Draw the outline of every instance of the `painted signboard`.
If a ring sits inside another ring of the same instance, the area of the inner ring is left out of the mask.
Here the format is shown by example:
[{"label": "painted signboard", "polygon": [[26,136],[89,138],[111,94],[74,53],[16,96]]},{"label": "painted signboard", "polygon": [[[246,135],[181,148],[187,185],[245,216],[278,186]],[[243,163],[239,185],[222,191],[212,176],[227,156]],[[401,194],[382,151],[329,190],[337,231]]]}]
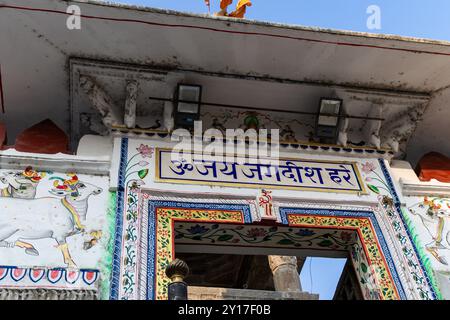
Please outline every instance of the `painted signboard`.
[{"label": "painted signboard", "polygon": [[277,188],[297,190],[305,190],[329,192],[365,193],[364,184],[361,179],[359,171],[355,162],[351,162],[291,159],[280,159],[278,164],[246,161],[238,162],[199,159],[196,154],[192,153],[189,160],[182,157],[173,159],[171,150],[157,149],[156,166],[156,182],[212,185],[254,188]]}]

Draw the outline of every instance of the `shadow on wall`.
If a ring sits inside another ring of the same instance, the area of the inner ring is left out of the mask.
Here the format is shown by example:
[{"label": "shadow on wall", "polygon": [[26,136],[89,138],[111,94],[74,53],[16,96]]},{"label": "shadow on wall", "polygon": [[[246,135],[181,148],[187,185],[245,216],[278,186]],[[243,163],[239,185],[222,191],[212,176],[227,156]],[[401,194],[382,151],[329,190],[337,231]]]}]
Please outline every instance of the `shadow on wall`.
[{"label": "shadow on wall", "polygon": [[422,120],[419,123],[417,128],[408,143],[407,154],[407,160],[411,163],[413,167],[416,166],[420,158],[424,153],[432,151],[437,151],[445,155],[450,156],[450,143],[448,142],[449,128],[450,109],[448,106],[450,99],[450,87],[434,95],[430,101]]}]

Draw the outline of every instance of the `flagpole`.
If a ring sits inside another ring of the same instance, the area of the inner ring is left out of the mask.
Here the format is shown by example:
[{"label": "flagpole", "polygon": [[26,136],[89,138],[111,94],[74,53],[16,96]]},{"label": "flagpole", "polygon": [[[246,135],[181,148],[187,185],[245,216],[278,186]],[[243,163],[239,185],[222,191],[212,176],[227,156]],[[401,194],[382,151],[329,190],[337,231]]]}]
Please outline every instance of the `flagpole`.
[{"label": "flagpole", "polygon": [[210,0],[205,0],[205,4],[207,5],[208,9],[208,15],[211,15],[211,5]]}]

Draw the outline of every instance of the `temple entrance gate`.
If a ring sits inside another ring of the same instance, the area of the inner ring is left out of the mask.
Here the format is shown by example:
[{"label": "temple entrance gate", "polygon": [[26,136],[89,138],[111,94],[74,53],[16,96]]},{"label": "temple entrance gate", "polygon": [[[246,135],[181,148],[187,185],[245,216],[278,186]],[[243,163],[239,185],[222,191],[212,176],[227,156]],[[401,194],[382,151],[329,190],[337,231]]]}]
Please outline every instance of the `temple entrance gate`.
[{"label": "temple entrance gate", "polygon": [[[402,201],[392,180],[386,161],[382,159],[358,159],[354,161],[328,160],[319,162],[312,158],[306,161],[317,163],[316,165],[346,167],[353,190],[337,190],[333,188],[306,189],[292,191],[290,186],[277,186],[283,189],[273,195],[266,185],[235,184],[225,181],[216,186],[212,180],[205,185],[197,175],[179,181],[169,173],[177,169],[168,166],[167,151],[149,146],[138,140],[115,138],[115,154],[118,164],[117,175],[110,180],[111,188],[118,191],[115,212],[114,245],[112,251],[112,267],[108,298],[125,300],[144,299],[166,299],[169,280],[165,274],[165,268],[176,256],[176,245],[192,246],[194,242],[200,246],[213,248],[214,252],[224,252],[229,249],[242,250],[246,246],[254,250],[261,250],[263,254],[296,256],[300,249],[315,252],[340,252],[351,260],[365,299],[435,299],[439,297],[436,286],[410,227],[402,211]],[[339,169],[327,168],[331,176]]]},{"label": "temple entrance gate", "polygon": [[299,250],[322,251],[343,256],[349,254],[360,281],[365,299],[405,299],[406,295],[382,232],[373,212],[367,211],[319,209],[314,210],[300,207],[280,207],[279,212],[283,222],[265,225],[253,220],[252,203],[242,204],[219,201],[207,203],[173,201],[152,199],[151,194],[143,193],[142,197],[143,219],[141,223],[141,237],[139,259],[140,263],[138,293],[141,299],[166,299],[169,280],[164,273],[166,266],[176,257],[175,245],[193,246],[201,244],[203,250],[219,252],[248,249],[279,255],[297,255]]}]

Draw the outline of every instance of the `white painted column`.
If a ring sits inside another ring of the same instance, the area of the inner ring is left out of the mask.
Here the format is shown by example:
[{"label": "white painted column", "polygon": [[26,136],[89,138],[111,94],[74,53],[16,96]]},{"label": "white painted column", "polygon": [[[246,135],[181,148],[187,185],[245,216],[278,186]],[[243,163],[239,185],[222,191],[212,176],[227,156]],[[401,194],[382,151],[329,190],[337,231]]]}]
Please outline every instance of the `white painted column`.
[{"label": "white painted column", "polygon": [[134,80],[130,81],[127,81],[126,88],[126,96],[125,107],[124,122],[127,128],[135,128],[136,124],[136,110],[137,98],[138,86],[138,82]]}]

